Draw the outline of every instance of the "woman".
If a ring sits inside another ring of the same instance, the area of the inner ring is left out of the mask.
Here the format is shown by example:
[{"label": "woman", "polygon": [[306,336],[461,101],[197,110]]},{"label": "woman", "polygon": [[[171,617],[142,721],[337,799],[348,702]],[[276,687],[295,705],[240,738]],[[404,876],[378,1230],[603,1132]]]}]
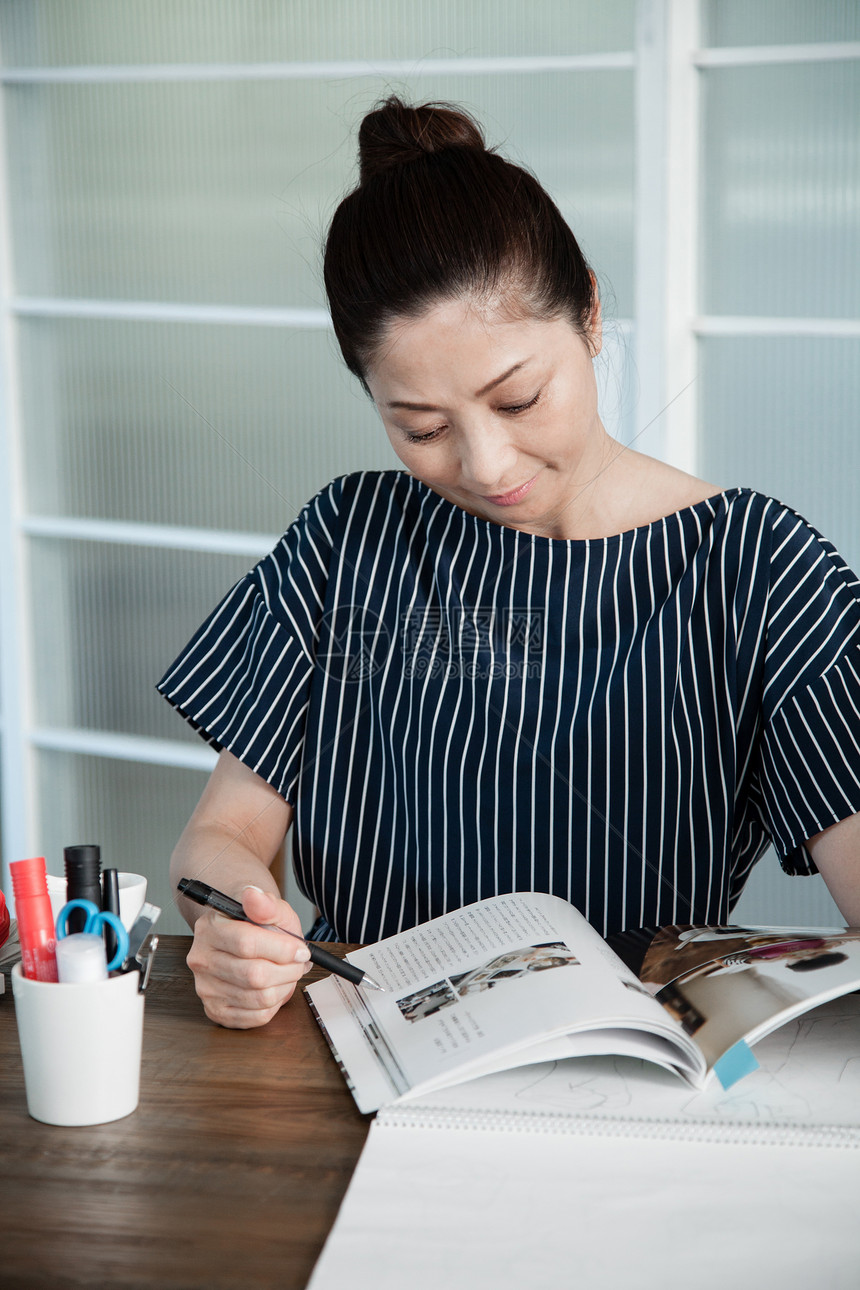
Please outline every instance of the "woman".
[{"label": "woman", "polygon": [[[573,901],[604,934],[632,925],[726,921],[752,866],[772,840],[789,871],[822,872],[846,919],[860,922],[860,684],[858,583],[828,543],[785,506],[744,489],[724,490],[617,445],[600,425],[593,366],[602,335],[595,279],[558,211],[534,178],[485,149],[479,130],[465,114],[433,104],[413,109],[391,98],[361,124],[361,181],[335,213],[326,248],[325,279],[333,323],[346,362],[372,398],[404,469],[339,478],[310,502],[273,552],[226,597],[159,685],[166,697],[221,750],[219,762],[172,859],[172,879],[197,876],[242,899],[250,918],[299,930],[296,915],[280,898],[269,867],[291,824],[298,881],[319,909],[316,938],[369,941],[498,891],[546,889]],[[306,971],[307,951],[284,936],[193,909],[184,910],[196,933],[189,961],[208,1015],[228,1026],[268,1022]]]}]

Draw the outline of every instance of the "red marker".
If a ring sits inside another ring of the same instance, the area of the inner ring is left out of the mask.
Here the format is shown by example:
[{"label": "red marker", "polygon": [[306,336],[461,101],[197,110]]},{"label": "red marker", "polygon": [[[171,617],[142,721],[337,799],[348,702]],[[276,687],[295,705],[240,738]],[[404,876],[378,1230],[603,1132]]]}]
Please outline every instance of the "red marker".
[{"label": "red marker", "polygon": [[28,979],[50,982],[58,982],[55,948],[55,929],[47,887],[46,864],[44,857],[14,861],[10,865],[21,949],[23,973]]}]

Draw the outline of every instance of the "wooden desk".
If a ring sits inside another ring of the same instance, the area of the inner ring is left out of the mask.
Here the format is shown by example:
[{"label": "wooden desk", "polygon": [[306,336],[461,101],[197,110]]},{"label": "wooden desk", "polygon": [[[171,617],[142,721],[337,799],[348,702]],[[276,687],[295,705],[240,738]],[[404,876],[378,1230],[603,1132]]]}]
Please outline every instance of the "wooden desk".
[{"label": "wooden desk", "polygon": [[360,1115],[305,1001],[297,996],[264,1028],[248,1031],[225,1030],[206,1020],[185,961],[191,937],[161,937],[147,994],[140,1103],[135,1114],[110,1124],[83,1128],[48,1127],[28,1117],[11,987],[0,999],[0,1285],[20,1290],[59,1290],[78,1285],[168,1290],[275,1287],[281,1290],[304,1287],[337,1212],[371,1121]]}]

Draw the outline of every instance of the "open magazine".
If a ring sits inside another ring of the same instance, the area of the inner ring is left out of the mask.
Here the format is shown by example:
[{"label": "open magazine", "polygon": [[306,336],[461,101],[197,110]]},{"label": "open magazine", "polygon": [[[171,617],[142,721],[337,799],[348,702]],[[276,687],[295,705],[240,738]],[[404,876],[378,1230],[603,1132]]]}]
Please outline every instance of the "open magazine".
[{"label": "open magazine", "polygon": [[523,1065],[585,1055],[617,1055],[649,1060],[675,1072],[695,1088],[703,1088],[714,1071],[725,1088],[756,1065],[749,1046],[773,1030],[810,1009],[860,987],[860,929],[676,926],[618,934],[609,945],[571,904],[543,893],[512,893],[479,902],[349,954],[348,959],[385,987],[385,992],[365,991],[331,975],[304,991],[362,1112],[450,1087],[476,1077]]}]

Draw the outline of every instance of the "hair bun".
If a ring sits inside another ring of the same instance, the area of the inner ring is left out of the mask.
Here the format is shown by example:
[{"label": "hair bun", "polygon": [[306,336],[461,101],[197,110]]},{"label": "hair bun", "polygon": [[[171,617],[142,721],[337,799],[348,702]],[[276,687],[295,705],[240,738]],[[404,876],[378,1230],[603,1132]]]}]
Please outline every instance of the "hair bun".
[{"label": "hair bun", "polygon": [[363,119],[359,131],[360,184],[392,168],[411,163],[426,155],[454,147],[485,150],[485,143],[480,129],[476,122],[463,110],[444,103],[427,103],[416,106],[407,105],[396,96],[390,96]]}]

